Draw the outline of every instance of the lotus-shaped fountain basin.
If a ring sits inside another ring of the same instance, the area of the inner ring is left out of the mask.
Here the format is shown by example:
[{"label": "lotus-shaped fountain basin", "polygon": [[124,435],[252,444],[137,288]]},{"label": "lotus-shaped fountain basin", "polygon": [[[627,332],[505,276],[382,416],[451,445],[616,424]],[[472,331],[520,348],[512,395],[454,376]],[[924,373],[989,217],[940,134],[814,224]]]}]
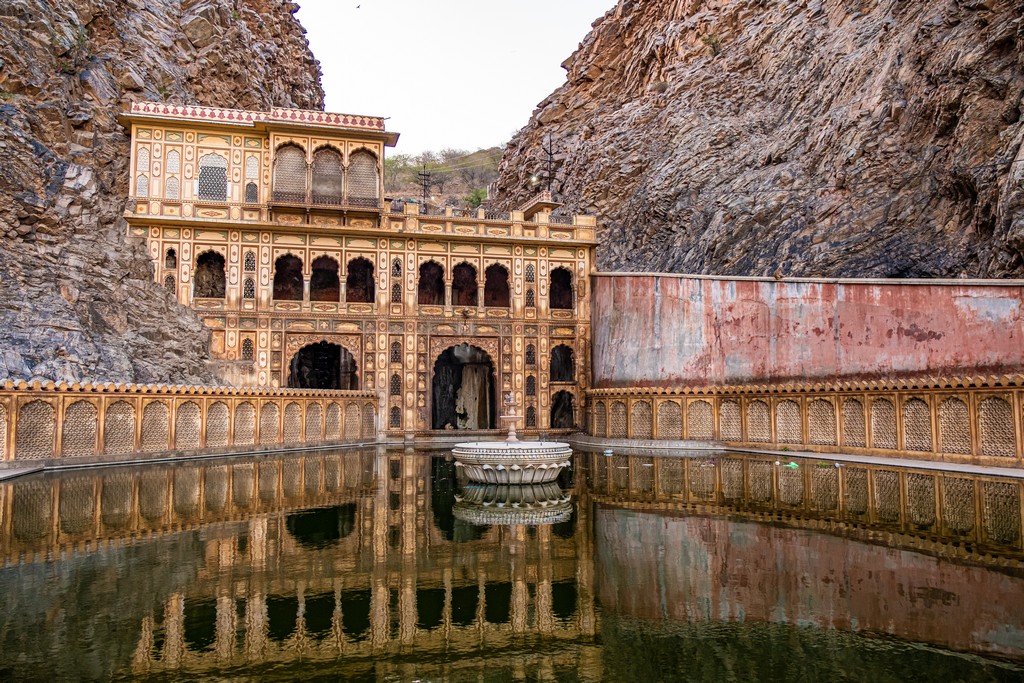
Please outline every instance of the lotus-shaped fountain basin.
[{"label": "lotus-shaped fountain basin", "polygon": [[553,524],[567,521],[571,518],[572,508],[571,496],[561,490],[557,483],[550,482],[543,484],[517,485],[489,484],[472,484],[463,488],[461,494],[457,495],[453,513],[456,518],[477,525],[514,525],[518,524],[539,525]]},{"label": "lotus-shaped fountain basin", "polygon": [[571,448],[567,443],[558,442],[503,441],[499,442],[470,442],[456,444],[452,451],[457,467],[461,467],[468,478],[474,482],[496,484],[536,484],[554,481],[563,467],[570,466]]}]

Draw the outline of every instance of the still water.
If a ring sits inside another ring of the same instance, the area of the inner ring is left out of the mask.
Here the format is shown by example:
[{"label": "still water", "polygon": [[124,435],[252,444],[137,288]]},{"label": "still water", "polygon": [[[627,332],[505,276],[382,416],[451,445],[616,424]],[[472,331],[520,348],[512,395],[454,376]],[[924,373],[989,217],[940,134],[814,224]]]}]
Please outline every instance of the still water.
[{"label": "still water", "polygon": [[444,453],[371,450],[330,452],[67,472],[22,478],[0,486],[0,680],[91,680],[638,681],[1024,680],[1024,550],[1021,537],[1021,483],[1015,480],[814,461],[780,461],[750,454],[686,459],[579,454],[557,485],[530,489],[464,486]]}]

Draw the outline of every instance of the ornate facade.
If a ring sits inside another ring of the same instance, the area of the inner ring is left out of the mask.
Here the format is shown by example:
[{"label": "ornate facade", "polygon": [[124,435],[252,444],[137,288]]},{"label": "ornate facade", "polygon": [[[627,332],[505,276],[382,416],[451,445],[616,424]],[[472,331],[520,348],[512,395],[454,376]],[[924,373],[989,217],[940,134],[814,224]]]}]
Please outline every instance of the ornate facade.
[{"label": "ornate facade", "polygon": [[135,102],[122,119],[132,138],[130,200],[126,212],[130,234],[145,239],[154,262],[154,276],[183,304],[195,308],[212,332],[212,350],[225,380],[237,386],[350,389],[376,392],[380,403],[380,429],[395,437],[448,429],[497,429],[499,397],[511,391],[522,408],[526,433],[571,428],[582,423],[581,401],[587,386],[590,339],[589,277],[593,261],[595,220],[588,216],[559,217],[550,196],[543,194],[518,211],[499,213],[447,209],[442,213],[386,201],[382,191],[384,150],[398,140],[380,118],[284,109],[260,112]]}]

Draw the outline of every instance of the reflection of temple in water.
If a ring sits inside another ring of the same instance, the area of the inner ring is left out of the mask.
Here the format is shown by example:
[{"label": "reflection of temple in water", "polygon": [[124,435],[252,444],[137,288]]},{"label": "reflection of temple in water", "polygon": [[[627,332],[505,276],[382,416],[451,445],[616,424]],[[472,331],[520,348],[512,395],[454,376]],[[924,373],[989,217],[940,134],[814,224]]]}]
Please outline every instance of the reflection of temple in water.
[{"label": "reflection of temple in water", "polygon": [[[558,651],[516,655],[531,669],[584,670],[597,627],[593,601],[589,517],[584,510],[567,522],[551,526],[473,526],[454,518],[450,507],[456,490],[452,463],[418,454],[380,451],[231,462],[201,463],[25,480],[0,488],[4,560],[8,569],[58,556],[73,558],[99,546],[132,551],[152,536],[179,539],[174,575],[149,607],[136,606],[131,662],[122,663],[137,673],[167,671],[212,672],[243,664],[351,660],[386,654],[462,651],[462,668],[483,667],[486,658],[474,659],[483,645],[491,655],[535,641],[559,641]],[[37,610],[53,609],[62,599],[38,585],[23,585],[18,593],[38,596]],[[11,643],[16,624],[6,623],[3,642]],[[108,604],[99,609],[122,611],[132,606]]]}]

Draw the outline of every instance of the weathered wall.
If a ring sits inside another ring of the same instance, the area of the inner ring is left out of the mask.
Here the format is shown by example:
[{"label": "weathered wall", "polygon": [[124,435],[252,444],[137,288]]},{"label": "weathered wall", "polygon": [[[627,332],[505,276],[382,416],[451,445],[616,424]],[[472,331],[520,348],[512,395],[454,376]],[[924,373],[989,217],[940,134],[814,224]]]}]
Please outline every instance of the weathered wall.
[{"label": "weathered wall", "polygon": [[731,384],[865,378],[935,374],[952,375],[985,372],[1019,372],[1024,365],[1024,323],[1021,311],[1024,283],[967,281],[810,281],[685,277],[669,275],[598,275],[593,278],[593,387]]}]

